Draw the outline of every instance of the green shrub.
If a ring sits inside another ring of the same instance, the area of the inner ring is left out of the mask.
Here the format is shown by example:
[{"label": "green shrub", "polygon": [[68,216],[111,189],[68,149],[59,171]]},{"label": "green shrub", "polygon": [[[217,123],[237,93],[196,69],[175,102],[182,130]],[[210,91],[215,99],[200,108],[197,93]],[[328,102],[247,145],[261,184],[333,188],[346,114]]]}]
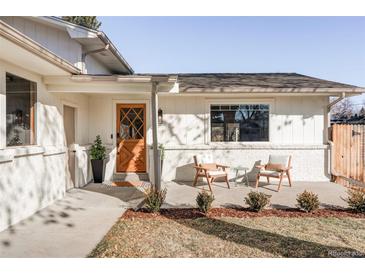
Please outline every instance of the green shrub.
[{"label": "green shrub", "polygon": [[159,211],[166,197],[167,189],[158,190],[154,187],[150,187],[152,188],[150,190],[146,192],[145,197],[146,209],[147,207],[148,211],[155,213]]},{"label": "green shrub", "polygon": [[206,191],[204,190],[198,194],[196,198],[196,202],[198,207],[201,212],[206,213],[211,209],[212,203],[214,200],[214,196]]},{"label": "green shrub", "polygon": [[245,198],[245,203],[250,207],[248,208],[254,211],[259,212],[265,208],[270,202],[270,199],[271,195],[263,194],[265,193],[251,191]]},{"label": "green shrub", "polygon": [[348,196],[346,200],[346,201],[351,209],[359,213],[365,213],[365,193],[358,190],[349,190],[348,192]]},{"label": "green shrub", "polygon": [[101,140],[100,135],[97,135],[93,145],[91,147],[90,151],[90,155],[91,159],[96,160],[104,160],[106,157],[106,150],[105,146],[102,145],[102,141]]},{"label": "green shrub", "polygon": [[299,194],[298,193],[297,199],[298,207],[303,210],[307,212],[311,212],[318,209],[319,207],[320,201],[319,203],[318,195],[312,192],[308,191],[305,190],[305,191]]}]

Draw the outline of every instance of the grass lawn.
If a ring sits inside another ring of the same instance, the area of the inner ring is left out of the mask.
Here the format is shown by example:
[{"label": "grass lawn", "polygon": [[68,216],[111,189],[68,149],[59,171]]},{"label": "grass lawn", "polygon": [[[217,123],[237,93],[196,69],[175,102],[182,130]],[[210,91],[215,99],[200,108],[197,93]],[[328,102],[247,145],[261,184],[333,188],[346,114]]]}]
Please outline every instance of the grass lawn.
[{"label": "grass lawn", "polygon": [[264,217],[250,218],[222,217],[208,218],[204,217],[191,219],[181,218],[168,218],[159,216],[155,218],[123,218],[119,220],[91,253],[89,257],[365,257],[365,219],[346,217],[342,218],[328,217],[313,218],[309,217]]}]

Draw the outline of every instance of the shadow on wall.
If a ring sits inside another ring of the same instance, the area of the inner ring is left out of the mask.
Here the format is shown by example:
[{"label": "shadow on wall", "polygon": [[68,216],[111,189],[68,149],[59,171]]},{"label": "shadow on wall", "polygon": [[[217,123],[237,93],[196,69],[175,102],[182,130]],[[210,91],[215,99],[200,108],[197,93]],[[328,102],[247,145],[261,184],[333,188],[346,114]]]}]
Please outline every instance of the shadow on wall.
[{"label": "shadow on wall", "polygon": [[[39,210],[49,205],[64,196],[67,179],[66,171],[67,165],[67,158],[65,153],[60,153],[45,155],[38,151],[38,153],[29,155],[17,156],[11,162],[0,163],[0,172],[1,176],[0,181],[0,230],[4,229],[32,215]],[[63,121],[62,116],[56,107],[38,104],[37,113],[38,130],[37,133],[37,143],[42,146],[48,146],[63,147],[64,141],[61,137],[65,135],[62,131],[63,127]],[[2,136],[5,136],[5,132],[1,131]]]},{"label": "shadow on wall", "polygon": [[[176,170],[175,177],[174,181],[179,182],[177,181],[186,182],[193,182],[196,171],[194,167],[194,162],[183,165],[179,166],[176,167]],[[255,181],[256,179],[256,175],[258,174],[259,170],[256,166],[261,164],[261,160],[258,160],[254,162],[254,163],[249,169],[247,172],[248,180],[251,181]],[[236,178],[236,173],[232,165],[228,171],[230,181],[241,180],[242,180],[244,175],[244,171],[239,171],[238,175]],[[201,181],[204,179],[200,177],[197,181]]]},{"label": "shadow on wall", "polygon": [[[202,117],[204,114],[193,114],[185,112],[186,113],[173,114],[173,117],[169,117],[170,114],[165,115],[163,124],[159,126],[159,136],[168,136],[167,140],[161,140],[165,144],[169,144],[169,143],[178,145],[195,144],[199,143],[202,144],[204,137],[207,132],[206,123],[207,119]],[[189,118],[181,118],[181,114],[183,117],[188,115],[194,119],[186,120]],[[182,129],[181,125],[185,125]]]}]

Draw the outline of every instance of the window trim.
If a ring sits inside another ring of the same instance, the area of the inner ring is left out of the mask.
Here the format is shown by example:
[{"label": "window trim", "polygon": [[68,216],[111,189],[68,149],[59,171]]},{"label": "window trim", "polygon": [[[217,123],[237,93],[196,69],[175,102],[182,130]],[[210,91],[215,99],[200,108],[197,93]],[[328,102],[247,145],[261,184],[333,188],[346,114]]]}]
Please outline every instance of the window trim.
[{"label": "window trim", "polygon": [[[275,111],[275,100],[272,98],[264,98],[260,99],[250,98],[240,98],[238,99],[206,99],[205,104],[206,106],[205,140],[205,144],[210,145],[210,144],[219,145],[231,146],[235,144],[247,144],[251,145],[260,144],[270,144],[272,140],[272,135],[273,129],[272,131],[273,121],[273,114]],[[211,141],[211,105],[216,105],[220,105],[249,104],[265,104],[269,105],[269,127],[268,129],[269,133],[269,137],[268,141],[255,141],[249,142],[251,141],[227,142],[228,141],[220,142],[215,142]]]},{"label": "window trim", "polygon": [[6,149],[17,148],[37,147],[38,146],[37,137],[37,124],[38,102],[38,88],[39,84],[36,80],[21,73],[15,72],[11,70],[5,70],[4,73],[5,78],[4,85],[4,91],[5,98],[4,102],[5,106],[5,118],[6,116],[7,93],[6,82],[6,76],[7,74],[11,74],[20,78],[22,78],[32,83],[31,84],[31,85],[35,84],[35,88],[34,90],[30,89],[30,98],[31,104],[30,113],[31,117],[30,122],[30,140],[31,140],[30,144],[24,144],[20,145],[10,146],[7,145],[7,140],[6,133],[5,131],[4,142],[4,148]]}]

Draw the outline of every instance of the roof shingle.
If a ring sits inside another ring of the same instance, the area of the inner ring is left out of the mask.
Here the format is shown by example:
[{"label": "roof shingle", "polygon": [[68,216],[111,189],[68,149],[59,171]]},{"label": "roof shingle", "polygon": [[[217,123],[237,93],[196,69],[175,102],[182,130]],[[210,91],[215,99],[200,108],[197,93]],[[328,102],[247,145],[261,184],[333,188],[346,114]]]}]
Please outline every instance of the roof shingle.
[{"label": "roof shingle", "polygon": [[163,74],[166,75],[178,75],[179,91],[183,92],[264,92],[329,92],[333,91],[338,92],[365,92],[365,90],[356,86],[321,79],[295,73],[180,73],[176,74]]}]

